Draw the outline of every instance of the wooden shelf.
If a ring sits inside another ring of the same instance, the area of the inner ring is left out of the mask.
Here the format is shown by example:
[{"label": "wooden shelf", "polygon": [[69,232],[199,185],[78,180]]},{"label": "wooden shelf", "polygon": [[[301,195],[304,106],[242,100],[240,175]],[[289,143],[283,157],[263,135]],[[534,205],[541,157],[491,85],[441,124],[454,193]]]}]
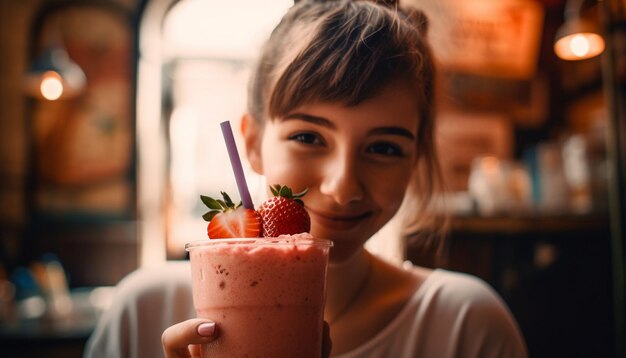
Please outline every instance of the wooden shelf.
[{"label": "wooden shelf", "polygon": [[515,235],[534,234],[539,233],[544,234],[557,233],[561,234],[571,232],[581,233],[586,232],[597,232],[608,231],[610,226],[608,215],[596,214],[598,215],[579,215],[545,216],[503,217],[486,217],[464,216],[456,216],[451,219],[451,233],[483,234],[496,235]]}]

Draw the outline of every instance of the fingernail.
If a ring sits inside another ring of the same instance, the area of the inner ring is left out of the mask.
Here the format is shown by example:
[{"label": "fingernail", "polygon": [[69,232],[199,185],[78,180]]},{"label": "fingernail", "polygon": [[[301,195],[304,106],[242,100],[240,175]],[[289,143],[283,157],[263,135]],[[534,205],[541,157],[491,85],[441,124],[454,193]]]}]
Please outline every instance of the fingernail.
[{"label": "fingernail", "polygon": [[205,322],[207,323],[203,323],[198,326],[197,331],[200,336],[208,337],[213,335],[215,331],[215,323],[213,322]]}]

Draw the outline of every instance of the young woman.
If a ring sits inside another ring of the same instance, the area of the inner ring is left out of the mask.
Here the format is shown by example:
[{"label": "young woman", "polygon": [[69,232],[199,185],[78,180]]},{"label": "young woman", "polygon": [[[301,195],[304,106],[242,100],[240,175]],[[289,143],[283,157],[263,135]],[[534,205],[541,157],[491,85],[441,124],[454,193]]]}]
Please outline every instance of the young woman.
[{"label": "young woman", "polygon": [[[416,267],[396,267],[367,252],[364,243],[396,215],[414,219],[409,225],[416,227],[440,182],[433,137],[434,118],[433,105],[434,65],[426,38],[426,19],[419,11],[401,10],[394,2],[299,1],[289,10],[264,47],[250,87],[248,112],[241,123],[248,158],[254,171],[266,176],[268,182],[285,184],[297,191],[310,188],[303,200],[311,218],[311,235],[334,241],[329,268],[325,319],[328,324],[333,357],[526,357],[525,344],[515,321],[497,294],[481,280],[464,274]],[[184,357],[197,350],[197,345],[219,338],[219,320],[191,319],[171,326],[162,334],[163,347],[168,357]]]}]

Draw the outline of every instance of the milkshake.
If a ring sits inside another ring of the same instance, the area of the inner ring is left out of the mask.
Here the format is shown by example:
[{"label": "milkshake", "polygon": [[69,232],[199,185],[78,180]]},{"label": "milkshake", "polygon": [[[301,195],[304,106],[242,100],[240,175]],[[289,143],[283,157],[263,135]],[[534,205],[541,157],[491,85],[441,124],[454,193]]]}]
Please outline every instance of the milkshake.
[{"label": "milkshake", "polygon": [[325,283],[330,241],[314,239],[308,233],[274,238],[216,239],[193,242],[185,245],[190,255],[193,286],[193,301],[198,316],[216,321],[221,334],[217,340],[203,347],[203,357],[321,357],[323,315],[325,296]]}]

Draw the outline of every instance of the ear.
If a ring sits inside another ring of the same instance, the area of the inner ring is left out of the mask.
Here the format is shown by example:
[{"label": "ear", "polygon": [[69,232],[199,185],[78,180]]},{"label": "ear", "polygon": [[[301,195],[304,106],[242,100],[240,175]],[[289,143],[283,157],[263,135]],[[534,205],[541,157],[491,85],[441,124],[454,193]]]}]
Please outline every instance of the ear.
[{"label": "ear", "polygon": [[261,152],[261,142],[263,133],[263,129],[252,115],[246,112],[242,117],[241,124],[241,132],[244,139],[246,154],[249,162],[253,170],[258,174],[263,175],[263,166]]}]

